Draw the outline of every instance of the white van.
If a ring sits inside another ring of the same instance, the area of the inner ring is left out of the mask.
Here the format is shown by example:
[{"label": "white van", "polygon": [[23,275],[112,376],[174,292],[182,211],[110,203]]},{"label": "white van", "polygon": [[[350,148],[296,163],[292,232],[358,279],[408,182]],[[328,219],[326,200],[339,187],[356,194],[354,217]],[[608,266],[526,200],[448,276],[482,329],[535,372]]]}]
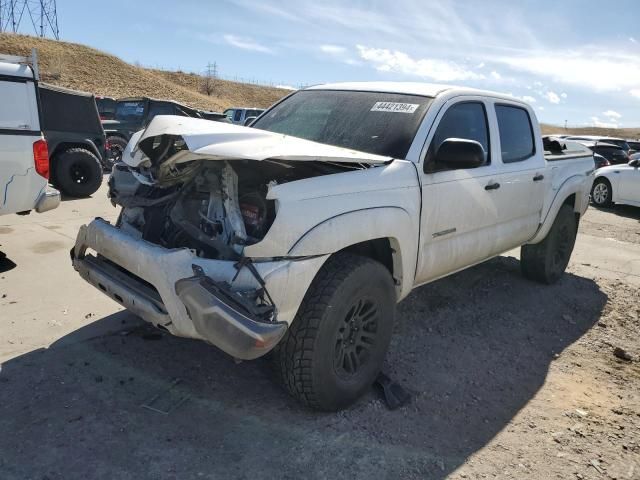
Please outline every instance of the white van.
[{"label": "white van", "polygon": [[60,202],[60,192],[48,186],[49,170],[48,148],[41,131],[37,91],[37,61],[34,53],[31,57],[21,57],[0,55],[0,215],[13,213],[26,214],[33,210],[41,213],[57,207]]}]

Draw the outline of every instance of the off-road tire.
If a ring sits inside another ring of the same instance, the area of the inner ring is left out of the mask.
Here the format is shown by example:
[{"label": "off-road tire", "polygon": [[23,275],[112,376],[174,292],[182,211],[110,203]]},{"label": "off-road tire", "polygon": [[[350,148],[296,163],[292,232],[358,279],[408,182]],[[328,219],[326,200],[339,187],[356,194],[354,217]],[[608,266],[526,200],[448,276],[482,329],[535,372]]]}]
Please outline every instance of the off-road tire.
[{"label": "off-road tire", "polygon": [[63,194],[73,197],[86,197],[96,192],[102,183],[103,173],[101,165],[96,155],[88,150],[81,148],[72,148],[57,154],[53,160],[54,180],[56,187],[60,189]]},{"label": "off-road tire", "polygon": [[550,230],[544,240],[537,244],[523,245],[521,249],[521,269],[524,276],[529,279],[548,284],[552,284],[558,281],[566,269],[574,246],[577,233],[578,223],[572,206],[564,204],[560,209]]},{"label": "off-road tire", "polygon": [[[121,161],[121,157],[128,143],[125,139],[119,136],[110,136],[106,139],[109,146],[110,144],[110,149],[106,152],[105,159],[103,163],[104,168],[110,172],[114,164]],[[113,155],[116,150],[120,152],[118,158],[114,157]]]},{"label": "off-road tire", "polygon": [[599,177],[601,178],[596,179],[592,187],[591,194],[591,199],[594,204],[599,207],[606,208],[613,206],[612,197],[612,187],[610,181],[603,177]]},{"label": "off-road tire", "polygon": [[[278,377],[288,392],[305,405],[318,410],[335,411],[348,406],[364,394],[370,387],[379,373],[391,338],[395,313],[396,296],[394,284],[390,272],[380,263],[368,258],[349,253],[339,253],[329,258],[314,279],[289,329],[273,353],[273,359]],[[349,365],[354,366],[361,360],[359,367],[349,371]]]}]

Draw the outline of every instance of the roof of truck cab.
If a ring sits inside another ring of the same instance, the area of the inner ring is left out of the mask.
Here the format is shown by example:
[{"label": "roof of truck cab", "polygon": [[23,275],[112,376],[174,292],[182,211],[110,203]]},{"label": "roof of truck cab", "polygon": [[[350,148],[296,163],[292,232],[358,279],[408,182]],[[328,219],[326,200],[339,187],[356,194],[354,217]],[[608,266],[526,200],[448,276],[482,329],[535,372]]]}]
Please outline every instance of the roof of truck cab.
[{"label": "roof of truck cab", "polygon": [[33,73],[30,67],[26,65],[12,63],[0,62],[0,75],[4,75],[17,77],[21,77],[33,79]]},{"label": "roof of truck cab", "polygon": [[496,97],[507,99],[514,101],[522,101],[517,98],[507,94],[470,88],[449,85],[418,82],[345,82],[341,83],[336,83],[316,85],[307,88],[304,90],[337,90],[378,92],[393,93],[416,95],[430,97],[435,97],[445,92],[455,91],[461,94],[467,94]]}]

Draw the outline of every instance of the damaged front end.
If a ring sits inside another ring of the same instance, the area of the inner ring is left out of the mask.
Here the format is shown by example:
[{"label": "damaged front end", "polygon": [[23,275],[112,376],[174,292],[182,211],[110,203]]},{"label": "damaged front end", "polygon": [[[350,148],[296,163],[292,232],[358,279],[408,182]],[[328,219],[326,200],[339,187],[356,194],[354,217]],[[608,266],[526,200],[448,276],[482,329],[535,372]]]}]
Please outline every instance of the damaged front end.
[{"label": "damaged front end", "polygon": [[[305,178],[365,167],[349,157],[354,152],[346,151],[332,157],[333,161],[296,162],[309,147],[297,139],[282,141],[282,136],[204,120],[182,119],[191,134],[180,134],[172,129],[178,121],[168,117],[157,117],[146,130],[135,135],[123,156],[123,162],[115,166],[109,181],[109,196],[113,204],[122,207],[116,226],[98,218],[80,229],[72,255],[73,266],[85,280],[143,319],[180,336],[205,340],[236,358],[253,359],[263,355],[274,347],[286,332],[308,287],[327,255],[292,258],[261,258],[255,261],[244,256],[245,248],[263,241],[277,214],[277,201],[268,198],[272,186]],[[212,144],[211,128],[218,137]],[[273,151],[285,152],[280,159]]]}]

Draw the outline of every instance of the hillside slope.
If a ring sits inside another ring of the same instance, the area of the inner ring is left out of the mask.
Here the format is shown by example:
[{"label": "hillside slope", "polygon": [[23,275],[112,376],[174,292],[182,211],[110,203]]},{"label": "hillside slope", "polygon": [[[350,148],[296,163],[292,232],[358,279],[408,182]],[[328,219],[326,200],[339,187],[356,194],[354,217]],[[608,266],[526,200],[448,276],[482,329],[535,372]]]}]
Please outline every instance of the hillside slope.
[{"label": "hillside slope", "polygon": [[146,96],[171,99],[196,107],[209,110],[220,111],[233,106],[244,106],[267,107],[288,93],[288,91],[270,87],[239,83],[222,80],[216,80],[212,97],[200,92],[201,76],[177,72],[168,72],[143,68],[129,64],[114,56],[83,45],[28,36],[2,33],[0,37],[0,53],[15,55],[28,55],[33,47],[38,50],[41,77],[46,82],[65,87],[113,97]]}]

